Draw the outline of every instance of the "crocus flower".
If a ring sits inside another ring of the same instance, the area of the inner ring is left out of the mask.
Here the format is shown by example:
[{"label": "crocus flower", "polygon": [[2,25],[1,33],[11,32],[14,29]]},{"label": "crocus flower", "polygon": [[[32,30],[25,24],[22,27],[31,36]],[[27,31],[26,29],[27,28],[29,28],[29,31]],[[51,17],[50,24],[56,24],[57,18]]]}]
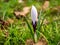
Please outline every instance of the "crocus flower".
[{"label": "crocus flower", "polygon": [[32,5],[31,14],[32,21],[34,32],[36,31],[36,27],[37,19],[38,15],[37,10],[34,5],[33,7]]}]

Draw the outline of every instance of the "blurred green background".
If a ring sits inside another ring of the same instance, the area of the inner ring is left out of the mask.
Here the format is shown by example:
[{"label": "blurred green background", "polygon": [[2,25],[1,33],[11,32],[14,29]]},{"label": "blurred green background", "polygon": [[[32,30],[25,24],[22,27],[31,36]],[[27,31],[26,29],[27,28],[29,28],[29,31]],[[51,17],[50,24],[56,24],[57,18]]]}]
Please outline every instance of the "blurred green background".
[{"label": "blurred green background", "polygon": [[[33,5],[37,8],[39,15],[40,13],[41,8],[42,10],[42,6],[44,8],[44,4],[45,5],[49,8],[44,9],[43,9],[42,14],[40,17],[40,24],[42,22],[41,26],[40,27],[40,33],[42,33],[43,34],[43,38],[44,36],[48,41],[48,45],[60,45],[59,43],[60,41],[60,0],[48,0],[48,2],[46,5],[45,3],[47,0],[0,0],[0,45],[25,45],[26,40],[28,39],[32,39],[32,37],[30,31],[24,18],[25,15],[27,20],[31,26],[32,28],[32,23],[30,13],[31,6]],[[25,6],[26,7],[30,8],[28,9],[25,8]],[[39,34],[37,35],[40,35],[41,38],[42,35]],[[27,10],[24,10],[24,8],[26,9]],[[26,11],[28,12],[23,12]]]}]

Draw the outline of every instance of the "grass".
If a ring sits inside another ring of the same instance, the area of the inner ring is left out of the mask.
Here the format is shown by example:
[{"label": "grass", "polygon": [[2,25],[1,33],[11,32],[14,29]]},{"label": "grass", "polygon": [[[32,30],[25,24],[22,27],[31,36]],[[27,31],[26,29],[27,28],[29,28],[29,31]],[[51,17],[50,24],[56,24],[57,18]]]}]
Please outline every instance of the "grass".
[{"label": "grass", "polygon": [[[7,26],[8,27],[7,29],[4,28],[4,29],[0,29],[0,45],[25,45],[25,43],[27,39],[33,39],[34,37],[33,37],[33,30],[32,30],[31,17],[30,17],[30,13],[28,14],[28,16],[26,16],[25,18],[24,17],[21,17],[19,19],[16,19],[16,17],[14,15],[13,12],[14,12],[14,10],[18,10],[19,9],[19,10],[22,10],[22,7],[24,7],[24,5],[22,4],[21,5],[19,3],[17,3],[17,0],[16,1],[15,0],[9,0],[9,2],[5,2],[1,0],[0,2],[0,16],[1,18],[0,19],[5,20],[6,21],[7,19],[10,18],[14,20],[14,23],[9,24],[9,26]],[[59,17],[60,18],[60,16],[59,16],[60,14],[56,14],[56,15],[55,14],[51,14],[50,10],[47,11],[46,12],[41,12],[39,16],[39,21],[37,25],[37,30],[36,31],[37,32],[38,40],[40,38],[40,36],[43,36],[47,41],[48,42],[48,45],[56,45],[59,44],[60,45],[59,42],[60,42],[60,22],[59,19],[58,20],[54,20],[54,18],[58,18]],[[29,2],[29,3],[25,3],[25,5],[27,5],[27,6],[31,6],[32,4],[34,4],[38,9],[40,6],[39,6],[40,4],[42,5],[43,4],[43,1],[41,2],[40,1],[35,1],[33,0],[33,1],[31,0],[31,1],[28,0],[27,2]],[[60,2],[59,0],[56,0],[56,1],[53,0],[53,1],[52,0],[50,1],[50,7],[52,7],[52,8],[59,5],[60,4],[59,2]],[[46,24],[44,24],[44,20],[47,19],[50,22]],[[30,4],[30,2],[32,3]],[[54,1],[55,3],[53,3]],[[40,11],[39,9],[38,10]],[[35,2],[33,3],[33,2]],[[41,21],[43,21],[41,22]],[[2,25],[0,24],[0,25]],[[0,27],[1,28],[1,26]],[[6,35],[8,35],[6,36]],[[41,15],[42,14],[42,15]],[[46,15],[46,16],[45,15]],[[39,27],[39,28],[38,28]]]}]

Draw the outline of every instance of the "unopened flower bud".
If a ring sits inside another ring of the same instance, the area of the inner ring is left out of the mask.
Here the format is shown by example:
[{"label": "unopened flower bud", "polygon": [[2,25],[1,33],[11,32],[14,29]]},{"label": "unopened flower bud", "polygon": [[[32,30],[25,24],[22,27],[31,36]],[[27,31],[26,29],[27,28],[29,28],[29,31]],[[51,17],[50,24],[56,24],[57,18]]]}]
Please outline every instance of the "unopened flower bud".
[{"label": "unopened flower bud", "polygon": [[31,12],[31,16],[33,24],[35,24],[35,23],[37,20],[38,15],[37,10],[35,7],[36,6],[32,6]]}]

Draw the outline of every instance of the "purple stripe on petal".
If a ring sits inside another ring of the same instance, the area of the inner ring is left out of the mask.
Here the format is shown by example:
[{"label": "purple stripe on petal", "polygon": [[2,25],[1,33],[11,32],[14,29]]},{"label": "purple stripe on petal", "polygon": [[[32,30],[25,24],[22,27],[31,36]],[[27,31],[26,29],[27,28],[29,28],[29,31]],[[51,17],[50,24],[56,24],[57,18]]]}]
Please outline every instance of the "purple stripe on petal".
[{"label": "purple stripe on petal", "polygon": [[32,21],[33,28],[35,33],[36,31],[37,22],[35,20],[35,25]]}]

